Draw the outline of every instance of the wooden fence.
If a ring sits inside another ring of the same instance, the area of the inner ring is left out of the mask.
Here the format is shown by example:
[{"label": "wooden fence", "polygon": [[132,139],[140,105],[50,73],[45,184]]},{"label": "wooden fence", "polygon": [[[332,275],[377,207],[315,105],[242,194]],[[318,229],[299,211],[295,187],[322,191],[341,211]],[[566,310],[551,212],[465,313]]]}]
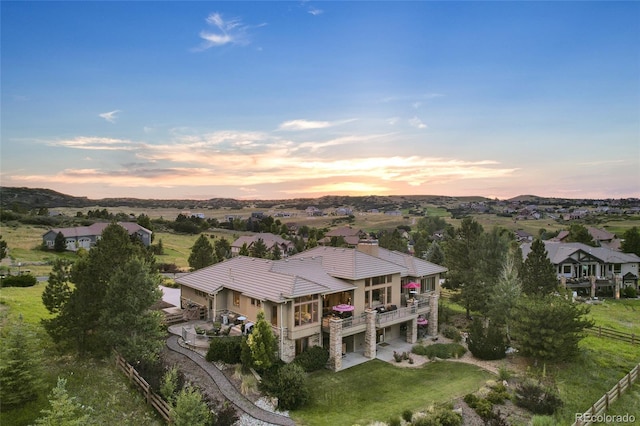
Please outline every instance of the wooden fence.
[{"label": "wooden fence", "polygon": [[126,361],[121,355],[116,352],[115,354],[116,366],[127,375],[131,383],[141,390],[146,399],[147,403],[153,407],[163,418],[166,422],[171,423],[170,412],[170,405],[160,396],[153,391],[151,387],[137,371],[129,364]]},{"label": "wooden fence", "polygon": [[630,343],[633,345],[636,344],[640,344],[640,336],[633,333],[627,333],[618,331],[613,329],[607,328],[601,326],[597,326],[590,329],[585,330],[590,333],[599,337],[603,337]]},{"label": "wooden fence", "polygon": [[576,421],[571,426],[587,426],[600,421],[599,417],[603,416],[610,405],[621,396],[624,392],[630,388],[640,375],[640,364],[638,364],[610,390],[603,395],[597,402],[592,405],[590,409],[581,415],[577,415]]}]

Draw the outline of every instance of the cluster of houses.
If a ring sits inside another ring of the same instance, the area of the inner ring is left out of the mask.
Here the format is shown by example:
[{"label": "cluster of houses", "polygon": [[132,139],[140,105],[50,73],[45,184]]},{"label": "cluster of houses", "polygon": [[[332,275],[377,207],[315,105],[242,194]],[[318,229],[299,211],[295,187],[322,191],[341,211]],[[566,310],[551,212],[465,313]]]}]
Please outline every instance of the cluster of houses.
[{"label": "cluster of houses", "polygon": [[[181,308],[196,307],[205,313],[207,319],[224,323],[233,322],[242,317],[254,319],[261,309],[278,337],[280,358],[288,362],[308,347],[320,345],[329,349],[332,369],[340,370],[343,354],[356,351],[369,358],[375,358],[377,345],[387,340],[402,338],[413,344],[420,333],[437,335],[439,286],[447,269],[411,255],[382,248],[364,232],[350,227],[340,227],[328,232],[319,246],[296,254],[292,242],[278,235],[263,233],[240,237],[231,245],[233,258],[176,278],[181,288]],[[566,287],[591,289],[592,297],[601,288],[615,289],[616,295],[626,286],[638,287],[640,257],[615,250],[615,236],[604,231],[594,230],[601,247],[564,242],[564,232],[545,244],[549,258],[556,268],[558,278]],[[44,245],[53,248],[58,233],[64,234],[67,250],[90,249],[98,240],[107,223],[97,223],[88,227],[52,229],[43,235]],[[258,259],[239,255],[242,246],[249,248],[260,239],[270,251],[277,245],[283,255],[281,260]],[[147,245],[151,243],[151,231],[131,222],[123,222],[119,224]],[[525,257],[529,253],[533,236],[522,232],[517,234]],[[331,237],[341,237],[347,247],[330,247]]]}]

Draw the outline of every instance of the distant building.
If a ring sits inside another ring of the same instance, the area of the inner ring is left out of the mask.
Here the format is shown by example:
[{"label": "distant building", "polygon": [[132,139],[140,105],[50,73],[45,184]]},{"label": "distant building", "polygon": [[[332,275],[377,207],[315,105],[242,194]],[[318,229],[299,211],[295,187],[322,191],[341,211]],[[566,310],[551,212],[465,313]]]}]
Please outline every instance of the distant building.
[{"label": "distant building", "polygon": [[[65,237],[66,246],[66,250],[75,251],[82,248],[89,250],[99,241],[104,230],[111,223],[99,222],[88,226],[64,228],[54,228],[43,234],[43,242],[44,246],[50,249],[54,249],[56,236],[60,233]],[[131,235],[137,236],[145,246],[151,245],[152,232],[134,222],[117,222],[121,226]]]}]

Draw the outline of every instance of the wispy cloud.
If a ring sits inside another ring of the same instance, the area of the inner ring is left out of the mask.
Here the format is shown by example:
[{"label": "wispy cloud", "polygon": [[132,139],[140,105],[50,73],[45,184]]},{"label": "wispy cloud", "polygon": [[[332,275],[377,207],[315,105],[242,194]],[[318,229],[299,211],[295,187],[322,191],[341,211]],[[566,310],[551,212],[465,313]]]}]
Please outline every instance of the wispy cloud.
[{"label": "wispy cloud", "polygon": [[[210,14],[206,19],[206,23],[213,29],[209,30],[203,30],[198,34],[203,41],[201,45],[194,50],[200,51],[214,47],[223,46],[229,44],[248,44],[249,40],[247,32],[251,26],[244,24],[240,18],[225,19],[220,13],[215,12]],[[261,24],[257,27],[265,25]]]},{"label": "wispy cloud", "polygon": [[420,129],[426,129],[427,127],[427,125],[421,121],[418,117],[415,116],[408,120],[408,121],[411,126]]},{"label": "wispy cloud", "polygon": [[116,115],[122,111],[119,110],[114,110],[112,111],[99,114],[99,118],[100,117],[111,123],[115,123],[116,119]]},{"label": "wispy cloud", "polygon": [[75,137],[77,138],[57,140],[48,142],[48,145],[68,148],[89,150],[126,151],[130,151],[134,149],[136,144],[131,141],[123,139],[119,139],[99,137],[80,137]]},{"label": "wispy cloud", "polygon": [[344,124],[355,121],[355,119],[342,120],[338,121],[315,121],[303,119],[298,119],[281,123],[277,130],[291,131],[306,130],[323,129],[335,126]]},{"label": "wispy cloud", "polygon": [[312,6],[308,8],[308,13],[314,16],[317,16],[323,14],[323,10],[316,8]]}]

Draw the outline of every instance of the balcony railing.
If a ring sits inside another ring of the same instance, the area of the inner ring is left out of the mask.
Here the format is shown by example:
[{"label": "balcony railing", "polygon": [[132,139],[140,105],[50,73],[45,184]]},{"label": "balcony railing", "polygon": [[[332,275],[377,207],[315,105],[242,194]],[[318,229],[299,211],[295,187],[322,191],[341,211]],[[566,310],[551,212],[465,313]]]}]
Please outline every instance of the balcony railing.
[{"label": "balcony railing", "polygon": [[392,322],[398,322],[398,320],[409,319],[419,314],[429,313],[429,298],[423,298],[418,300],[408,307],[403,307],[398,309],[377,314],[376,319],[376,325],[379,326]]}]

